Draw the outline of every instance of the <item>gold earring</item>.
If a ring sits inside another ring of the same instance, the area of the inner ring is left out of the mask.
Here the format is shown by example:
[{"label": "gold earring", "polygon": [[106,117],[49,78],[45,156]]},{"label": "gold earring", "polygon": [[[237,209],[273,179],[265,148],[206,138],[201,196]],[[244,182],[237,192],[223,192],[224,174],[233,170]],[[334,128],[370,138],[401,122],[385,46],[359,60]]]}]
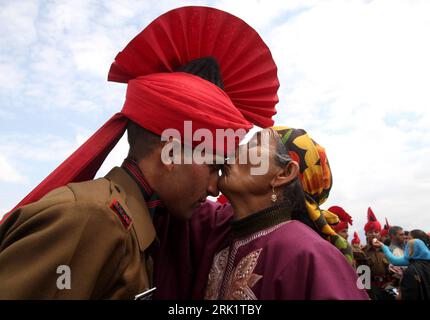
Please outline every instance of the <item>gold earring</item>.
[{"label": "gold earring", "polygon": [[274,204],[277,200],[277,196],[275,192],[274,187],[272,187],[272,191],[271,200]]}]

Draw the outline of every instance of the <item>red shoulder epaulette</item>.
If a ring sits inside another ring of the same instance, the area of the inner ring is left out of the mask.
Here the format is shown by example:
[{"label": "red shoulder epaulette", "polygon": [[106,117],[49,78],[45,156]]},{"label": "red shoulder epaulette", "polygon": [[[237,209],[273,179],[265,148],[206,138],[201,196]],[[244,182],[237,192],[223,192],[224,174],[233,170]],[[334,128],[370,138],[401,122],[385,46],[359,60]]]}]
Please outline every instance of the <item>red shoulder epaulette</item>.
[{"label": "red shoulder epaulette", "polygon": [[132,223],[132,221],[130,217],[127,214],[125,210],[119,202],[115,199],[113,199],[111,204],[110,207],[117,215],[120,219],[124,227],[128,230],[130,227]]}]

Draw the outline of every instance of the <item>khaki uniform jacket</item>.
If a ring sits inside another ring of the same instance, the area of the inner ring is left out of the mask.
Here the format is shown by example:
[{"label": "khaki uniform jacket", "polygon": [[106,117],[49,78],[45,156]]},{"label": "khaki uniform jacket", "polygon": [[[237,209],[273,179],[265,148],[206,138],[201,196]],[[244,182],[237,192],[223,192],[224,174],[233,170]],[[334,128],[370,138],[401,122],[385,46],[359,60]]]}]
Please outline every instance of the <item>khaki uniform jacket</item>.
[{"label": "khaki uniform jacket", "polygon": [[383,252],[379,249],[374,249],[374,248],[367,245],[362,249],[366,257],[368,262],[368,266],[370,267],[372,273],[372,277],[374,276],[381,277],[385,277],[389,275],[388,268],[389,264],[388,260]]},{"label": "khaki uniform jacket", "polygon": [[[121,168],[116,167],[104,178],[78,183],[72,183],[54,190],[39,200],[14,211],[0,226],[0,299],[132,299],[138,294],[151,288],[152,260],[144,252],[155,239],[155,231],[141,191],[133,179]],[[70,289],[67,288],[67,281],[64,277],[69,275]],[[65,269],[70,268],[70,273]]]}]

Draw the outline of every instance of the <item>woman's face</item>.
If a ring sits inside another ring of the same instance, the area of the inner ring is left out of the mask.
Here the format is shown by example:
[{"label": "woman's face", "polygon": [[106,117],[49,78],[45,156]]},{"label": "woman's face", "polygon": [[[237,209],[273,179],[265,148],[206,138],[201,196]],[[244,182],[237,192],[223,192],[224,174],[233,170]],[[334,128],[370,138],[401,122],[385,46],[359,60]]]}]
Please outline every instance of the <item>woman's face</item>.
[{"label": "woman's face", "polygon": [[237,148],[234,159],[229,159],[227,164],[224,167],[218,184],[220,191],[232,200],[232,198],[245,194],[250,195],[263,195],[272,192],[270,184],[277,171],[280,167],[276,163],[275,157],[277,141],[275,136],[276,132],[271,129],[265,129],[256,133],[247,144],[241,145]]}]

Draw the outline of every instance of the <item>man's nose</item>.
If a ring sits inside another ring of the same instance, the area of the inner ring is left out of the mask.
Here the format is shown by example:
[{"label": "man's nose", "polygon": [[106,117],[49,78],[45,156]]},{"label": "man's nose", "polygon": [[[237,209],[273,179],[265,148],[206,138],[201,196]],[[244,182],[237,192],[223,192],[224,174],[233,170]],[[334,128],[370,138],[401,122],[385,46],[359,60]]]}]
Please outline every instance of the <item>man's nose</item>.
[{"label": "man's nose", "polygon": [[218,182],[219,176],[218,172],[213,172],[215,173],[211,174],[208,186],[207,191],[208,194],[214,197],[216,197],[219,195]]}]

